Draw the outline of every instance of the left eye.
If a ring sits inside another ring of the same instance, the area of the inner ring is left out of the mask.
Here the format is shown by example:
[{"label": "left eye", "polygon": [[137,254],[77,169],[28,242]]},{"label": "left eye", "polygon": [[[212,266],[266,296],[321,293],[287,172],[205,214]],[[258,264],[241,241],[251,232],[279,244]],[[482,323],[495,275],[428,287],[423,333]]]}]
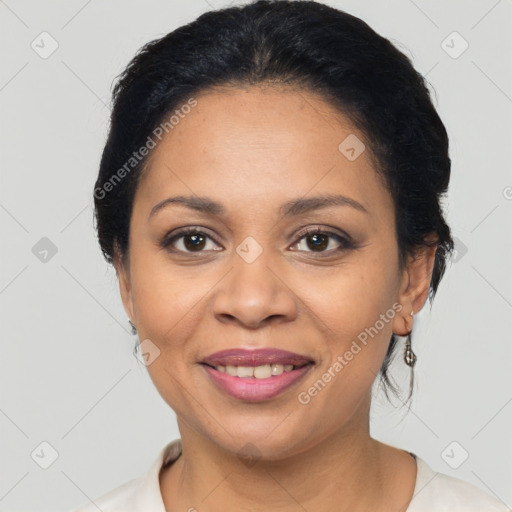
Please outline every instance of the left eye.
[{"label": "left eye", "polygon": [[[306,232],[294,246],[299,246],[302,242],[300,241],[306,241],[306,246],[312,251],[305,251],[308,252],[328,252],[341,250],[350,248],[352,245],[348,239],[342,236],[332,232],[322,230],[318,228]],[[329,246],[332,239],[337,241],[340,246],[336,248],[331,248],[326,250]]]}]

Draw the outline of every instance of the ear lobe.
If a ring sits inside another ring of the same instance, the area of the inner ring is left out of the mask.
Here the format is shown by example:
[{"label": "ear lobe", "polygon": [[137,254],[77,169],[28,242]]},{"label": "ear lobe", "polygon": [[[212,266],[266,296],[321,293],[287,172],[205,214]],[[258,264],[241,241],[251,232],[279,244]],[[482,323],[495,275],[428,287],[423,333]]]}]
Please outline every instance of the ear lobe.
[{"label": "ear lobe", "polygon": [[117,247],[114,251],[113,263],[119,283],[120,293],[124,309],[129,318],[132,323],[136,324],[134,314],[132,290],[129,263],[129,258],[123,258],[119,249]]}]

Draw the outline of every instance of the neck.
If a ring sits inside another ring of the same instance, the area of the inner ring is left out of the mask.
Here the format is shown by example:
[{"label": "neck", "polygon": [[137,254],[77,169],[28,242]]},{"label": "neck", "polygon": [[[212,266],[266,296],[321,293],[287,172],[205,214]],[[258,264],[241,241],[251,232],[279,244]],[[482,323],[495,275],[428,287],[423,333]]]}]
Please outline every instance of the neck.
[{"label": "neck", "polygon": [[360,418],[353,418],[349,424],[318,441],[312,443],[310,448],[279,460],[258,460],[252,464],[245,463],[235,454],[228,452],[179,421],[183,453],[174,464],[162,471],[160,481],[164,503],[169,512],[176,510],[199,510],[203,512],[241,510],[264,511],[275,509],[286,512],[302,508],[306,510],[336,510],[340,512],[376,509],[383,511],[382,500],[389,487],[386,475],[389,471],[389,454],[384,445],[370,437],[368,421],[369,404]]}]

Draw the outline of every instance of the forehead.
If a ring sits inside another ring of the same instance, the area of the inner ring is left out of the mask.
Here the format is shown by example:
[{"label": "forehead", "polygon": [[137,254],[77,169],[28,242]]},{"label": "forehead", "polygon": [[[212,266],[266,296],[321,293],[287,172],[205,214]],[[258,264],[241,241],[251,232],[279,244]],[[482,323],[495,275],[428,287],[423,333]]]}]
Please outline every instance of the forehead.
[{"label": "forehead", "polygon": [[317,193],[341,193],[355,198],[362,203],[385,203],[382,207],[389,207],[389,196],[373,167],[365,138],[343,114],[313,93],[283,88],[269,88],[249,87],[212,90],[194,96],[196,105],[179,116],[179,121],[163,136],[162,140],[152,152],[144,177],[139,186],[141,197],[155,203],[169,195],[180,193],[215,196],[221,201],[250,204],[254,201],[283,201],[284,196],[294,197]]},{"label": "forehead", "polygon": [[342,133],[352,133],[356,131],[348,119],[317,95],[310,92],[281,87],[259,87],[253,86],[242,88],[218,88],[203,92],[195,97],[197,104],[189,113],[181,116],[176,125],[169,129],[160,146],[160,155],[167,149],[196,149],[187,157],[216,158],[222,156],[228,159],[231,154],[236,154],[238,159],[243,154],[247,159],[256,153],[284,153],[292,151],[296,154],[306,153],[310,155],[315,146],[319,152],[326,152],[326,156],[336,154]]}]

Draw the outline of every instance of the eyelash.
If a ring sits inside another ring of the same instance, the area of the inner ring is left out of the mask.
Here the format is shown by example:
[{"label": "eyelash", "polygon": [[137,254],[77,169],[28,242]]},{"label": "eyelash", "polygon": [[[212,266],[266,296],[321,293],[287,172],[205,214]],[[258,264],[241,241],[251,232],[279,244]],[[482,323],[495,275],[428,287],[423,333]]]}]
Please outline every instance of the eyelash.
[{"label": "eyelash", "polygon": [[[327,236],[336,239],[336,241],[340,243],[340,247],[333,249],[316,253],[313,251],[298,251],[301,252],[306,252],[314,254],[320,257],[324,254],[331,255],[342,251],[357,248],[348,236],[345,237],[336,233],[316,227],[317,228],[309,228],[304,231],[293,245],[294,246],[301,242],[305,238],[317,235]],[[184,251],[169,247],[174,243],[181,238],[190,235],[202,235],[212,240],[214,239],[208,235],[197,227],[189,227],[181,230],[169,237],[169,234],[164,237],[160,244],[161,248],[169,250],[170,252],[188,254],[194,254],[194,251]],[[207,251],[197,251],[198,254]]]}]

